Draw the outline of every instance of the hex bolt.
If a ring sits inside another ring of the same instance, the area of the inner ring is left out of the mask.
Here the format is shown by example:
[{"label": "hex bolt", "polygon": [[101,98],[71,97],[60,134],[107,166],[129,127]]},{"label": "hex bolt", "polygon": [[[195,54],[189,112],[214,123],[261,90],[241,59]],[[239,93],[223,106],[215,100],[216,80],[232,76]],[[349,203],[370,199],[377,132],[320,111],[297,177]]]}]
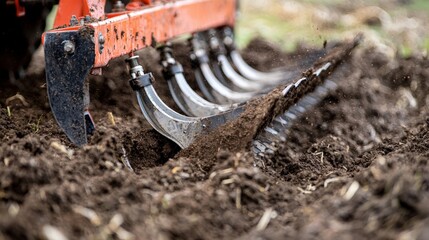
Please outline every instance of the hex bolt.
[{"label": "hex bolt", "polygon": [[140,65],[138,61],[139,57],[139,56],[136,55],[131,57],[127,59],[126,60],[126,61],[129,65],[131,69],[136,68],[134,67],[139,67]]},{"label": "hex bolt", "polygon": [[77,17],[74,15],[73,14],[70,20],[70,26],[75,26],[79,25],[79,21]]},{"label": "hex bolt", "polygon": [[132,79],[136,79],[137,77],[145,75],[144,74],[144,70],[142,66],[140,65],[138,61],[139,57],[138,55],[134,56],[133,56],[127,59],[126,60],[129,66],[129,71],[132,78]]},{"label": "hex bolt", "polygon": [[118,12],[125,11],[125,6],[122,2],[122,1],[119,0],[115,2],[113,7],[112,12]]},{"label": "hex bolt", "polygon": [[100,33],[99,34],[98,40],[100,44],[104,44],[105,42],[104,36]]},{"label": "hex bolt", "polygon": [[87,14],[84,18],[84,23],[90,23],[91,21],[91,17],[88,15]]},{"label": "hex bolt", "polygon": [[68,54],[73,54],[75,50],[75,45],[72,41],[68,40],[66,40],[61,43],[64,44],[64,52]]},{"label": "hex bolt", "polygon": [[104,49],[105,38],[104,37],[102,34],[103,33],[99,33],[98,39],[99,45],[99,52],[101,55]]}]

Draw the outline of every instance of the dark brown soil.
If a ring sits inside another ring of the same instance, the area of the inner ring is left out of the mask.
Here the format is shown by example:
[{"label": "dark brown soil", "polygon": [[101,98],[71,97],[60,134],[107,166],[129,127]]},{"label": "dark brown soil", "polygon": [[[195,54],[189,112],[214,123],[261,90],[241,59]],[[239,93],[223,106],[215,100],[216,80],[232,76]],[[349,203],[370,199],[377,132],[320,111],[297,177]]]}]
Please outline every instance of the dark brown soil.
[{"label": "dark brown soil", "polygon": [[[43,74],[33,74],[23,81],[21,87],[13,86],[6,81],[0,81],[0,228],[0,239],[58,239],[58,233],[73,239],[83,238],[96,239],[282,239],[286,238],[317,239],[394,239],[398,238],[425,239],[429,238],[429,180],[429,121],[427,117],[429,60],[415,57],[390,59],[377,49],[369,49],[363,44],[335,77],[339,79],[339,88],[297,122],[289,132],[289,141],[272,157],[261,160],[254,159],[248,148],[235,148],[235,142],[224,141],[230,145],[218,144],[216,151],[203,154],[192,154],[179,148],[152,129],[142,116],[128,84],[128,77],[122,60],[113,61],[104,72],[104,76],[91,78],[92,110],[97,126],[97,132],[90,140],[90,144],[81,149],[72,146],[55,124],[46,97]],[[316,50],[301,50],[294,54],[284,54],[270,44],[259,39],[254,41],[244,50],[246,59],[255,67],[265,70],[299,62],[307,56],[315,56]],[[169,105],[173,106],[166,84],[161,78],[157,54],[153,49],[143,53],[147,69],[153,71],[158,80],[154,87]],[[18,100],[8,101],[11,115],[7,111],[5,100],[18,92],[24,97],[28,105]],[[177,56],[186,67],[188,63],[183,45],[177,45]],[[125,158],[129,159],[135,171],[131,171],[122,163]],[[111,112],[115,118],[115,126],[109,120],[106,112]],[[236,134],[245,134],[252,129],[239,128]],[[201,141],[199,145],[212,143]]]}]

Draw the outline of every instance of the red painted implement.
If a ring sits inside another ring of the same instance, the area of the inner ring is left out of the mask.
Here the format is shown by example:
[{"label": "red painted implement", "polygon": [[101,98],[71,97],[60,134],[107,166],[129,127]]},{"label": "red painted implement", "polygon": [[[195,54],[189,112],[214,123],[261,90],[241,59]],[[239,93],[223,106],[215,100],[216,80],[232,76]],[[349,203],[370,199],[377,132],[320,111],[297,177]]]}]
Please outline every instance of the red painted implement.
[{"label": "red painted implement", "polygon": [[[86,134],[93,132],[95,127],[88,110],[89,106],[88,86],[85,80],[88,74],[101,74],[101,67],[106,66],[110,60],[126,54],[132,56],[134,52],[149,46],[156,46],[183,34],[189,34],[210,29],[229,26],[233,28],[237,3],[236,0],[192,0],[158,1],[133,1],[122,7],[114,9],[114,12],[105,14],[105,0],[87,0],[83,1],[63,0],[59,4],[57,16],[55,22],[56,28],[45,33],[43,38],[45,49],[47,87],[52,111],[59,125],[65,132],[71,141],[80,146],[87,143]],[[134,76],[134,82],[138,82],[138,76]],[[143,72],[133,74],[144,74]],[[164,135],[168,134],[164,131]]]},{"label": "red painted implement", "polygon": [[[91,74],[102,74],[101,69],[113,59],[125,55],[129,55],[128,62],[130,78],[129,83],[134,91],[143,114],[155,130],[184,148],[193,143],[200,135],[205,134],[238,117],[248,106],[247,101],[265,94],[279,85],[285,86],[281,96],[285,114],[274,119],[254,141],[253,150],[256,155],[272,150],[272,142],[286,140],[285,129],[308,108],[314,105],[329,90],[336,86],[325,82],[326,77],[333,72],[339,62],[335,59],[327,59],[323,64],[319,63],[305,77],[300,76],[304,69],[295,69],[288,71],[260,72],[247,65],[235,47],[233,31],[238,0],[134,0],[125,4],[118,0],[114,1],[110,11],[105,11],[106,0],[60,0],[53,30],[44,33],[43,40],[45,54],[47,87],[50,106],[56,121],[71,141],[78,146],[87,145],[87,134],[92,134],[95,129],[95,124],[88,110],[90,106],[87,76]],[[165,78],[174,101],[181,112],[174,111],[159,98],[153,85],[154,77],[141,66],[135,52],[150,46],[158,48]],[[187,81],[181,64],[175,60],[169,41],[183,34],[192,35],[188,42],[191,48],[189,56],[199,91],[195,91]],[[56,1],[54,0],[20,0],[15,2],[19,14],[26,10],[21,8],[32,2]],[[356,44],[352,44],[339,53],[341,59],[350,53]],[[302,66],[310,67],[316,60],[310,60]],[[313,95],[305,96],[314,90]]]}]

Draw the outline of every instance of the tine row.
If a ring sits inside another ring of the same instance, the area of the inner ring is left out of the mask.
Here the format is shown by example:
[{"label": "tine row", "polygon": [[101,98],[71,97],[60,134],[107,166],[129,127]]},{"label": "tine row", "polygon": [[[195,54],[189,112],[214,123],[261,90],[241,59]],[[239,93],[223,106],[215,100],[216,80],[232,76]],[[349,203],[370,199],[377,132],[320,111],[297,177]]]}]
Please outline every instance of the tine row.
[{"label": "tine row", "polygon": [[[188,146],[200,135],[208,132],[239,116],[244,109],[246,102],[268,92],[281,83],[288,86],[283,91],[285,98],[293,99],[302,97],[300,92],[306,92],[310,88],[315,86],[314,82],[309,83],[309,78],[303,78],[295,83],[290,82],[300,75],[300,71],[261,72],[250,67],[243,59],[234,46],[232,30],[227,27],[220,30],[211,30],[200,33],[195,33],[190,41],[192,49],[190,56],[197,84],[203,97],[198,94],[190,85],[185,78],[182,65],[174,58],[171,46],[167,44],[159,49],[163,68],[163,76],[166,80],[172,97],[177,105],[184,114],[179,113],[171,109],[160,99],[152,85],[153,77],[151,73],[145,73],[143,68],[138,62],[138,56],[134,56],[127,60],[130,67],[130,85],[135,90],[138,102],[145,117],[155,130],[184,148]],[[276,118],[253,143],[253,150],[257,155],[266,154],[274,154],[277,142],[286,141],[285,129],[297,118],[303,114],[309,107],[316,105],[329,90],[334,87],[333,83],[327,82],[322,86],[318,87],[311,95],[306,96],[282,115]],[[313,76],[319,77],[322,72],[327,71],[330,67],[329,63],[316,71]]]}]

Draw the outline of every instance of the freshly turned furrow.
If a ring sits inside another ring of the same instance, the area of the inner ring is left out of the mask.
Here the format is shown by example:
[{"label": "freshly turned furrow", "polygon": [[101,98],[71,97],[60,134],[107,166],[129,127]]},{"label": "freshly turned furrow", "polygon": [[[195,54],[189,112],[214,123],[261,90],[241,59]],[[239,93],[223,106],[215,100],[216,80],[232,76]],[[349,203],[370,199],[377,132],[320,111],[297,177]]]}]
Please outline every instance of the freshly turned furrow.
[{"label": "freshly turned furrow", "polygon": [[333,81],[329,80],[325,80],[323,84],[319,86],[312,92],[308,94],[298,101],[297,103],[282,114],[278,116],[267,126],[263,130],[252,143],[252,150],[255,157],[260,159],[273,154],[277,151],[279,145],[287,141],[287,131],[293,124],[297,120],[309,110],[313,108],[329,94],[329,92],[333,91],[337,88],[337,84]]}]

